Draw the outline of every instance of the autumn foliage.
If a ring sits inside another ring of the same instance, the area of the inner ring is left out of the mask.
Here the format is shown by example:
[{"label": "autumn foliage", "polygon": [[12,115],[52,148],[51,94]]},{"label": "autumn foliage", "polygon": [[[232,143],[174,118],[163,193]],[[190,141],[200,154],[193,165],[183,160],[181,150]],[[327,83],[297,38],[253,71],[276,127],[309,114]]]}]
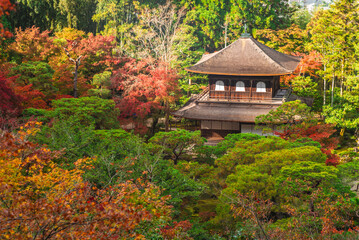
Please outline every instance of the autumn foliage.
[{"label": "autumn foliage", "polygon": [[82,180],[82,172],[91,167],[91,159],[80,159],[75,163],[76,168],[70,170],[62,169],[52,160],[62,152],[54,152],[44,147],[30,142],[29,138],[39,130],[40,122],[28,122],[17,134],[2,131],[0,141],[0,198],[2,203],[0,207],[0,234],[4,237],[10,239],[47,239],[51,238],[62,239],[74,238],[79,239],[114,239],[135,237],[139,238],[143,237],[137,230],[138,225],[160,218],[168,220],[171,207],[165,204],[168,197],[160,197],[160,190],[152,184],[143,182],[139,180],[132,182],[128,181],[105,189],[99,189]]},{"label": "autumn foliage", "polygon": [[322,152],[328,156],[327,165],[332,165],[336,166],[339,162],[339,157],[331,152],[337,147],[339,142],[338,138],[333,135],[336,131],[333,125],[320,122],[320,119],[311,112],[310,108],[305,104],[298,101],[286,102],[275,110],[270,111],[268,115],[261,115],[257,117],[256,122],[258,123],[267,124],[268,126],[277,127],[281,131],[273,131],[273,133],[286,140],[296,140],[302,138],[309,138],[320,143]]},{"label": "autumn foliage", "polygon": [[175,222],[174,221],[172,226],[170,226],[168,225],[161,229],[161,232],[165,239],[183,239],[190,240],[194,238],[189,237],[187,233],[186,232],[191,229],[192,225],[189,220],[184,220],[186,221]]},{"label": "autumn foliage", "polygon": [[2,74],[0,74],[0,96],[1,94],[0,108],[1,112],[7,114],[5,113],[11,112],[18,113],[21,109],[19,105],[20,105],[21,98],[17,95],[9,85],[11,84],[11,79],[10,79]]},{"label": "autumn foliage", "polygon": [[60,50],[55,44],[54,46],[53,39],[49,37],[50,31],[45,31],[41,32],[39,28],[32,26],[34,27],[24,29],[24,30],[20,28],[16,29],[15,33],[16,37],[14,42],[9,46],[9,50],[17,54],[21,57],[23,61],[35,61],[48,60],[50,56],[54,55],[54,54],[59,52]]},{"label": "autumn foliage", "polygon": [[[35,65],[34,70],[45,64],[51,68],[48,70],[51,75],[50,79],[42,79],[38,76],[40,82],[46,80],[46,83],[30,86],[28,82],[15,81],[13,85],[16,92],[20,92],[26,100],[25,108],[44,108],[48,107],[51,100],[61,98],[61,96],[66,96],[73,95],[74,75],[74,65],[69,59],[81,59],[78,71],[77,85],[80,96],[86,96],[87,90],[91,88],[91,81],[93,76],[107,70],[112,70],[122,64],[123,60],[113,55],[113,50],[115,46],[114,37],[89,34],[73,29],[66,28],[62,31],[57,33],[54,37],[50,37],[50,31],[42,31],[37,27],[33,26],[24,30],[20,28],[16,29],[16,37],[14,42],[8,47],[7,52],[17,60],[22,62],[19,66],[36,63],[42,63]],[[12,69],[18,69],[18,66],[14,66],[7,70],[16,74]],[[41,88],[41,86],[52,86],[52,90]],[[55,94],[53,90],[57,90]],[[29,74],[29,69],[26,73]],[[23,77],[20,74],[19,78]]]},{"label": "autumn foliage", "polygon": [[7,77],[2,73],[0,73],[0,97],[1,95],[0,102],[0,129],[5,129],[10,128],[10,129],[15,125],[16,125],[18,115],[21,113],[22,108],[21,103],[23,99],[10,87],[11,82],[12,79]]},{"label": "autumn foliage", "polygon": [[169,111],[169,104],[173,103],[176,99],[175,94],[178,90],[177,85],[177,76],[175,72],[162,63],[155,63],[148,59],[138,61],[134,59],[131,59],[121,68],[114,72],[114,75],[112,79],[112,88],[120,94],[120,97],[116,98],[117,106],[121,113],[121,119],[124,123],[129,122],[135,123],[137,130],[142,131],[146,130],[145,120],[150,116],[155,117],[159,114],[160,111]]},{"label": "autumn foliage", "polygon": [[322,152],[326,154],[328,158],[327,157],[326,164],[328,165],[332,165],[336,166],[339,162],[339,156],[331,152],[337,147],[339,142],[338,138],[332,136],[336,131],[333,125],[329,124],[321,123],[316,123],[311,125],[303,124],[296,126],[282,132],[274,132],[279,136],[284,139],[290,140],[294,140],[300,138],[309,138],[320,143],[322,147]]},{"label": "autumn foliage", "polygon": [[290,85],[290,82],[297,76],[309,76],[313,78],[317,78],[319,77],[317,71],[321,70],[322,66],[321,54],[315,51],[312,51],[308,54],[299,54],[300,57],[302,57],[300,62],[296,69],[295,70],[291,75],[283,76],[281,77],[281,81],[287,85]]}]

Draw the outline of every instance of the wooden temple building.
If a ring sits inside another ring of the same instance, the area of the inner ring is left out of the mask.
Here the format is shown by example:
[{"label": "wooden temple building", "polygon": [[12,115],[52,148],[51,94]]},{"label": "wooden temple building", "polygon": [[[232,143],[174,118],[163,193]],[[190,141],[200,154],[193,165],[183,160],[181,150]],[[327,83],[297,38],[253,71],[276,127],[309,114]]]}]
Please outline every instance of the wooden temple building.
[{"label": "wooden temple building", "polygon": [[209,81],[208,87],[201,93],[192,98],[181,108],[172,114],[175,116],[190,119],[199,120],[202,136],[209,138],[213,137],[218,138],[222,138],[229,133],[246,133],[248,132],[259,133],[254,127],[255,118],[259,115],[270,113],[269,111],[278,107],[285,101],[290,93],[290,89],[280,89],[280,76],[290,74],[295,70],[300,61],[299,57],[292,56],[281,53],[260,43],[247,34],[243,34],[240,39],[223,49],[217,52],[205,55],[194,65],[185,70],[195,73],[207,74]]}]

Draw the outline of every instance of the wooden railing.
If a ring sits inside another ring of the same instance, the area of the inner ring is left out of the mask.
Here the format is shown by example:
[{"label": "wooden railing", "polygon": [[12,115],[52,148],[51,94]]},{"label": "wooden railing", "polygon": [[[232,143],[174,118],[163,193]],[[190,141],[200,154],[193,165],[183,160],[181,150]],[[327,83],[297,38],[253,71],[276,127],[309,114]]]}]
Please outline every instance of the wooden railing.
[{"label": "wooden railing", "polygon": [[210,90],[209,98],[210,100],[214,99],[219,100],[227,100],[248,101],[256,101],[273,100],[277,101],[282,99],[273,99],[272,89],[267,87],[266,92],[259,92],[255,91],[258,89],[254,88],[250,89],[251,88],[245,88],[246,91],[240,91],[242,92],[236,91],[222,91]]}]

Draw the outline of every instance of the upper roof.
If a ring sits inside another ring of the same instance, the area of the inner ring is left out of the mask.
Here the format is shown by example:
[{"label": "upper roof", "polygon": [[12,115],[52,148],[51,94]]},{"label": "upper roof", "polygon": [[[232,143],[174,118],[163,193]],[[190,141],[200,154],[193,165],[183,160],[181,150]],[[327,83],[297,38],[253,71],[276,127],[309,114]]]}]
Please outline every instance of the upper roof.
[{"label": "upper roof", "polygon": [[186,69],[188,71],[198,73],[220,75],[251,76],[270,76],[291,74],[296,68],[302,58],[281,53],[273,49],[268,47],[251,37],[242,37],[225,48],[217,52],[209,54],[203,55],[201,59],[194,65]]}]

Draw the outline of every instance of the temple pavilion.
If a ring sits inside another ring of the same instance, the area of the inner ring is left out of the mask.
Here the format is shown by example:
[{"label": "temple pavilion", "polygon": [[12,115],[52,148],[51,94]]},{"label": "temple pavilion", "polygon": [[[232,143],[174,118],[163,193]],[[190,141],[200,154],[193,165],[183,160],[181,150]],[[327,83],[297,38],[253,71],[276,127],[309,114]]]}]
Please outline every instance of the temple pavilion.
[{"label": "temple pavilion", "polygon": [[283,54],[260,43],[248,34],[243,34],[241,38],[219,51],[214,53],[203,55],[201,59],[194,65],[185,70],[195,73],[207,74],[209,82],[208,87],[201,93],[193,97],[181,108],[172,114],[175,116],[189,119],[200,120],[201,135],[207,138],[216,137],[222,138],[229,133],[260,133],[254,127],[255,118],[259,115],[270,113],[269,111],[278,107],[287,99],[290,93],[290,89],[281,89],[280,84],[280,76],[291,74],[296,68],[300,61],[299,57]]}]

